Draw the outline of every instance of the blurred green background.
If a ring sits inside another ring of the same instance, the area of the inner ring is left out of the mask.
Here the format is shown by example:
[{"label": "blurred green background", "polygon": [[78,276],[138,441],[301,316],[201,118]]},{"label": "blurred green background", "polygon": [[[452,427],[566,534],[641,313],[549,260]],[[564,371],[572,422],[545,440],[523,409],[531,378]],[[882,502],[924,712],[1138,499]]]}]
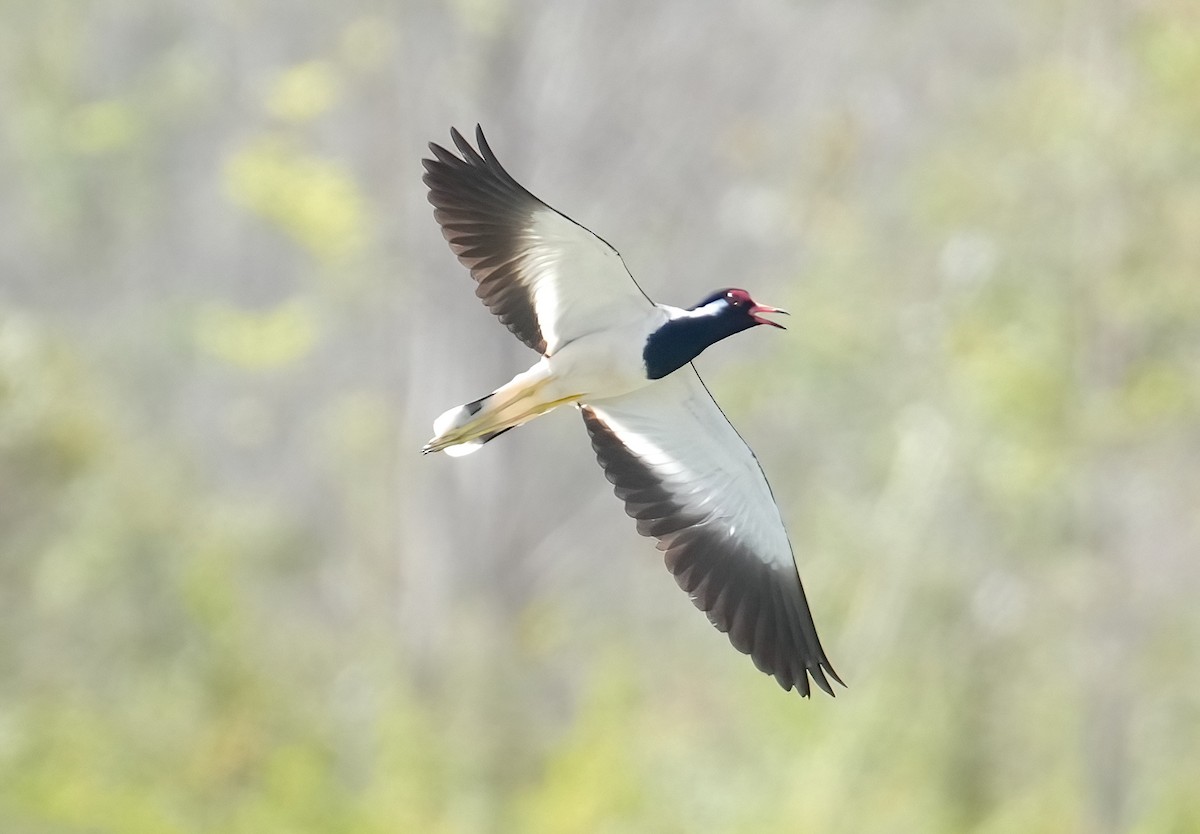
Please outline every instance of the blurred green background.
[{"label": "blurred green background", "polygon": [[[1199,832],[1200,822],[1200,8],[1193,0],[656,3],[46,0],[0,7],[0,832],[362,832]],[[699,369],[763,462],[781,505],[827,650],[850,688],[805,702],[760,674],[696,613],[611,495],[574,413],[553,414],[460,461],[416,454],[441,410],[488,392],[535,359],[480,306],[434,224],[420,180],[425,144],[480,121],[511,172],[546,200],[612,240],[652,297],[684,306],[727,284],[794,311],[787,334],[751,332],[704,355]]]}]

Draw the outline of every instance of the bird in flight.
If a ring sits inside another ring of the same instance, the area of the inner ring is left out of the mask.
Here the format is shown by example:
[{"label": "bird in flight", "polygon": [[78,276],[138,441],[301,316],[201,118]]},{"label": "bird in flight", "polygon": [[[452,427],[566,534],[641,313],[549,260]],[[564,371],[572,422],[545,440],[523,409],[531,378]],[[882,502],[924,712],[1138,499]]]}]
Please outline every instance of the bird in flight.
[{"label": "bird in flight", "polygon": [[809,696],[810,680],[832,696],[831,679],[841,683],[819,641],[781,516],[757,458],[725,417],[691,363],[707,346],[757,325],[783,326],[764,316],[787,312],[755,302],[744,289],[719,289],[688,309],[653,303],[635,282],[617,251],[601,238],[532,195],[503,168],[477,126],[475,148],[454,128],[450,133],[459,155],[431,142],[423,179],[444,237],[477,283],[476,294],[515,336],[542,356],[532,367],[483,398],[448,410],[434,421],[434,436],[421,451],[467,455],[501,434],[559,406],[572,403],[580,410],[600,465],[643,536],[654,537],[675,580],[732,644],[784,688]]}]

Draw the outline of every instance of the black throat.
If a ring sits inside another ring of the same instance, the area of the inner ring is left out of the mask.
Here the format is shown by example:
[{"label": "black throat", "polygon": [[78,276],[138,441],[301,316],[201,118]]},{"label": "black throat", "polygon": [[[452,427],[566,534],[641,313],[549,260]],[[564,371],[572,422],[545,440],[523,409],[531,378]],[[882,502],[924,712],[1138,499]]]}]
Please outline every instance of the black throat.
[{"label": "black throat", "polygon": [[661,379],[690,362],[709,346],[727,337],[753,326],[754,322],[748,317],[719,314],[713,315],[702,314],[681,317],[670,320],[650,335],[644,347],[643,358],[647,378],[652,380]]}]

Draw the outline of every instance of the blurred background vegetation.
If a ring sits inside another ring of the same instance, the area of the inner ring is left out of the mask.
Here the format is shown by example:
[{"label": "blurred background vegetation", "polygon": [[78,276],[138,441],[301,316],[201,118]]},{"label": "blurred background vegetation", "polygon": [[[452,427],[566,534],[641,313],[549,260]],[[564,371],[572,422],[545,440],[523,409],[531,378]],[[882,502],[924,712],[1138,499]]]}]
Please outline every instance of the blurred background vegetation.
[{"label": "blurred background vegetation", "polygon": [[[988,832],[1200,832],[1200,9],[1193,0],[1104,0],[580,3],[48,0],[0,5],[0,828],[5,832]],[[701,371],[763,461],[785,514],[824,641],[849,689],[807,702],[777,689],[695,612],[611,495],[574,414],[554,414],[461,461],[418,456],[434,416],[503,382],[534,359],[478,303],[436,229],[419,180],[425,143],[480,121],[511,172],[542,197],[612,240],[653,297],[686,306],[718,286],[739,285],[794,312],[788,334],[750,333],[703,357]]]}]

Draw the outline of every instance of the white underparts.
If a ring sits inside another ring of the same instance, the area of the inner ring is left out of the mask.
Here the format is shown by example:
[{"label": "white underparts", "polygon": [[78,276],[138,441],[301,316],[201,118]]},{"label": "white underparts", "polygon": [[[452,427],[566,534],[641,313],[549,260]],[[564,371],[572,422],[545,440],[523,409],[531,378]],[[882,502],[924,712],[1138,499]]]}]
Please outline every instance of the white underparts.
[{"label": "white underparts", "polygon": [[502,432],[522,424],[563,404],[617,397],[651,384],[645,373],[642,351],[648,335],[666,320],[668,312],[662,308],[651,308],[650,315],[641,315],[624,325],[582,336],[566,344],[485,398],[447,410],[434,422],[434,437],[425,447],[425,452],[446,451],[452,455],[469,454]]}]

